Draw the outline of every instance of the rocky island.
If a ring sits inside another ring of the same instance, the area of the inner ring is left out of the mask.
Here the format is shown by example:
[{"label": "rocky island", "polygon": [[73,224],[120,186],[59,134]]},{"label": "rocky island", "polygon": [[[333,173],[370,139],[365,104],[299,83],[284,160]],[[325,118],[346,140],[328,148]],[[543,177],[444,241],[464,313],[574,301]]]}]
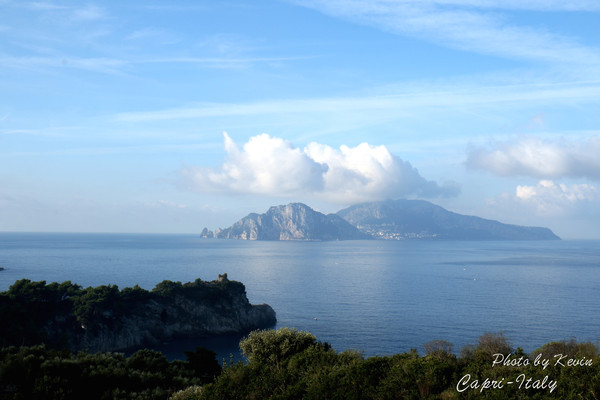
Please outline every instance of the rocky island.
[{"label": "rocky island", "polygon": [[228,228],[211,231],[204,227],[200,237],[208,238],[254,240],[316,240],[320,241],[381,239],[386,240],[428,239],[443,240],[556,240],[560,239],[550,229],[542,227],[532,227],[507,224],[474,216],[463,215],[449,211],[428,201],[400,199],[358,204],[339,211],[335,214],[323,214],[302,203],[294,203],[272,207],[264,214],[251,213]]},{"label": "rocky island", "polygon": [[[320,241],[356,239],[370,239],[369,235],[361,232],[355,227],[336,214],[325,215],[302,203],[292,203],[287,205],[273,206],[264,214],[252,213],[242,219],[229,228],[216,230],[212,236],[216,238],[254,240],[316,240]],[[211,233],[206,228],[203,232],[203,237],[211,237]]]},{"label": "rocky island", "polygon": [[242,332],[273,326],[277,320],[275,312],[268,304],[250,305],[243,283],[229,280],[224,273],[217,280],[208,282],[199,280],[187,283],[163,281],[152,290],[148,291],[137,286],[121,290],[115,285],[84,288],[70,282],[48,284],[44,281],[35,282],[25,279],[15,282],[7,292],[0,293],[0,346],[44,344],[73,351],[84,350],[93,352],[121,350],[134,347],[149,346],[180,338],[190,338]]}]

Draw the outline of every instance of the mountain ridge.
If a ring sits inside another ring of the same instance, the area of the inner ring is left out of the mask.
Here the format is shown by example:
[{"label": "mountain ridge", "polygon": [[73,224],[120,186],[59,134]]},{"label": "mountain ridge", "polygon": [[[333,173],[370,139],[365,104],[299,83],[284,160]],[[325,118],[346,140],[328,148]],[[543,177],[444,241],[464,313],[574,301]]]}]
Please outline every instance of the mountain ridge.
[{"label": "mountain ridge", "polygon": [[514,225],[475,216],[459,214],[424,200],[412,200],[400,199],[375,202],[362,203],[337,211],[339,215],[362,231],[370,234],[376,238],[385,239],[411,239],[415,238],[428,239],[477,240],[560,240],[549,228]]},{"label": "mountain ridge", "polygon": [[455,213],[424,200],[415,200],[399,199],[363,203],[351,206],[341,210],[334,214],[323,214],[302,203],[290,203],[286,205],[273,206],[263,214],[251,213],[228,228],[218,229],[213,233],[206,228],[202,230],[201,237],[210,238],[252,240],[315,240],[319,241],[384,239],[391,240],[417,239],[460,240],[560,240],[549,228],[513,225],[483,218]]}]

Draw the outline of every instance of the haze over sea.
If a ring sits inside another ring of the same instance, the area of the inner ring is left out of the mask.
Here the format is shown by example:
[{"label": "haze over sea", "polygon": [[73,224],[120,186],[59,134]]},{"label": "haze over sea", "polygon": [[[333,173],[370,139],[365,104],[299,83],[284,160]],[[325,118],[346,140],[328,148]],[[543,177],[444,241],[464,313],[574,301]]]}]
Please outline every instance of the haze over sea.
[{"label": "haze over sea", "polygon": [[[35,281],[59,282],[70,280],[85,287],[113,283],[122,288],[138,284],[147,290],[166,279],[175,281],[214,280],[219,273],[228,273],[230,279],[244,282],[251,304],[268,303],[277,311],[278,327],[288,326],[312,332],[319,340],[331,343],[336,350],[355,349],[364,351],[366,356],[398,353],[420,348],[427,341],[442,339],[452,342],[457,350],[469,343],[475,343],[484,332],[503,332],[513,345],[522,347],[529,352],[550,341],[568,339],[597,342],[600,338],[600,321],[597,317],[600,294],[600,241],[399,241],[267,242],[203,239],[192,235],[0,233],[0,284],[0,290],[4,291],[18,279],[26,278]],[[222,340],[204,340],[200,344],[214,347],[221,356],[234,350],[239,336]],[[162,350],[177,353],[177,346],[171,344]],[[196,343],[184,342],[180,351]]]}]

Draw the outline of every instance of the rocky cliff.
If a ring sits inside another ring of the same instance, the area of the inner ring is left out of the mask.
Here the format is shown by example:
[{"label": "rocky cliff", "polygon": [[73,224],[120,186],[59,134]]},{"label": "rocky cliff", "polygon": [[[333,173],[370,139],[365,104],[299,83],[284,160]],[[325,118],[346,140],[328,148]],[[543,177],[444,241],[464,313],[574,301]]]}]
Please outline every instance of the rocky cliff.
[{"label": "rocky cliff", "polygon": [[47,285],[43,282],[18,281],[6,292],[0,294],[0,316],[4,326],[0,330],[0,345],[14,345],[43,343],[72,350],[105,351],[114,351],[133,347],[150,346],[174,339],[243,332],[274,325],[276,321],[275,311],[267,304],[251,305],[247,299],[244,284],[230,280],[224,275],[214,282],[199,281],[183,284],[179,282],[163,281],[150,292],[137,287],[120,290],[115,286],[105,286],[83,289],[69,282]]},{"label": "rocky cliff", "polygon": [[[362,233],[356,228],[337,215],[333,214],[326,215],[316,211],[302,203],[294,203],[290,204],[271,207],[266,213],[262,214],[251,213],[227,229],[217,230],[213,236],[217,238],[253,240],[324,240],[370,239],[369,235]],[[205,237],[210,237],[210,233],[203,231]]]}]

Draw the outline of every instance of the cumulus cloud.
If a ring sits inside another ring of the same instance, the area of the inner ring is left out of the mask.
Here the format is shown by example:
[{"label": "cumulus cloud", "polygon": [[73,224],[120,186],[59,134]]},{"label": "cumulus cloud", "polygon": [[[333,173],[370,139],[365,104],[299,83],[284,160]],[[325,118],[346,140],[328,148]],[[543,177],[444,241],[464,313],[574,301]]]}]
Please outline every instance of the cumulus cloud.
[{"label": "cumulus cloud", "polygon": [[504,203],[516,203],[516,205],[523,206],[537,215],[548,216],[555,216],[575,213],[579,210],[584,209],[588,206],[597,204],[600,199],[600,192],[595,186],[588,184],[578,184],[568,185],[555,182],[551,180],[541,180],[535,185],[521,185],[517,186],[514,194],[505,194],[499,199],[493,200],[492,203],[496,203],[501,200]]},{"label": "cumulus cloud", "polygon": [[535,138],[523,138],[517,142],[495,144],[487,148],[474,147],[469,150],[466,163],[468,167],[486,170],[501,176],[529,176],[539,178],[586,178],[600,181],[600,138],[593,137],[584,142],[569,142],[565,140],[557,141],[545,141]]},{"label": "cumulus cloud", "polygon": [[183,169],[182,173],[189,187],[198,192],[259,194],[274,196],[304,196],[308,195],[342,204],[395,197],[404,197],[414,195],[425,197],[455,196],[460,190],[456,184],[441,186],[422,177],[411,164],[391,154],[385,146],[375,146],[363,143],[355,147],[351,147],[343,145],[338,149],[319,143],[310,143],[303,149],[295,147],[291,142],[264,134],[252,137],[240,149],[227,133],[223,133],[227,160],[218,168],[188,167]]}]

